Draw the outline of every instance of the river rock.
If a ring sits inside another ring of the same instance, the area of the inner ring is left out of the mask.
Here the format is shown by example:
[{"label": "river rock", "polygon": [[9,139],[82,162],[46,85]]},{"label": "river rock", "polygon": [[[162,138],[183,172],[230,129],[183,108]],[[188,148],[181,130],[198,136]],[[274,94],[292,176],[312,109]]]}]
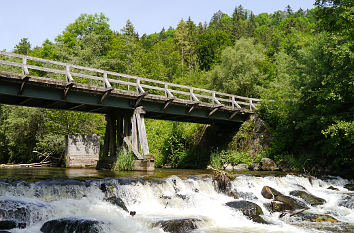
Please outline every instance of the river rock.
[{"label": "river rock", "polygon": [[292,206],[286,203],[276,201],[272,201],[270,204],[270,208],[272,212],[283,212],[289,210],[293,210]]},{"label": "river rock", "polygon": [[260,164],[259,163],[256,163],[249,165],[249,170],[254,171],[259,171],[260,169]]},{"label": "river rock", "polygon": [[40,202],[31,202],[19,200],[0,200],[0,216],[3,221],[10,220],[14,221],[22,226],[27,225],[44,220],[49,215],[52,213],[52,209],[50,205]]},{"label": "river rock", "polygon": [[278,168],[274,161],[268,158],[262,158],[260,162],[260,169],[264,171],[273,171],[278,169]]},{"label": "river rock", "polygon": [[21,229],[26,228],[27,223],[22,223],[18,222],[15,220],[4,220],[0,221],[0,230],[7,230],[16,228],[20,228]]},{"label": "river rock", "polygon": [[249,218],[255,222],[259,223],[268,224],[263,218],[259,216],[263,214],[261,207],[256,204],[252,202],[241,200],[240,201],[236,201],[228,202],[224,205],[226,205],[236,210],[240,210],[244,215],[249,217]]},{"label": "river rock", "polygon": [[264,214],[261,208],[261,207],[256,204],[252,202],[241,200],[240,201],[236,201],[228,202],[224,205],[226,205],[234,209],[242,211],[243,214],[247,216],[260,215]]},{"label": "river rock", "polygon": [[89,219],[73,218],[60,218],[62,219],[57,219],[48,221],[44,223],[40,230],[44,233],[61,233],[65,232],[86,233],[96,233],[103,232],[103,231],[101,224],[103,223],[96,220]]},{"label": "river rock", "polygon": [[325,203],[326,201],[324,199],[320,198],[308,193],[305,191],[295,190],[290,192],[290,195],[298,197],[304,200],[304,201],[312,206],[321,205]]},{"label": "river rock", "polygon": [[295,215],[291,218],[290,217],[291,221],[296,221],[296,222],[300,220],[301,221],[319,222],[326,222],[335,223],[339,222],[338,220],[333,217],[329,215],[323,215],[308,213],[303,212]]},{"label": "river rock", "polygon": [[160,227],[166,232],[177,233],[181,233],[190,232],[193,230],[197,229],[198,227],[196,223],[201,221],[200,219],[192,218],[187,218],[183,219],[180,219],[164,220],[156,222],[152,224],[152,227]]},{"label": "river rock", "polygon": [[233,170],[238,171],[247,171],[249,166],[248,164],[239,164],[235,166],[234,165]]},{"label": "river rock", "polygon": [[281,193],[273,188],[268,186],[264,186],[262,189],[261,193],[264,198],[269,199],[273,199],[275,195],[282,195]]},{"label": "river rock", "polygon": [[326,189],[337,191],[339,191],[339,189],[332,186],[330,186]]},{"label": "river rock", "polygon": [[124,202],[121,198],[113,196],[112,197],[106,198],[105,197],[105,201],[106,201],[123,209],[124,211],[129,212],[129,211]]},{"label": "river rock", "polygon": [[289,172],[291,171],[291,167],[289,161],[286,159],[280,159],[277,164],[278,164],[279,169],[284,172]]},{"label": "river rock", "polygon": [[274,198],[275,201],[278,201],[283,203],[289,206],[288,208],[291,210],[302,209],[308,209],[308,207],[303,203],[291,197],[283,195],[275,195]]},{"label": "river rock", "polygon": [[354,184],[347,184],[343,187],[349,190],[350,191],[354,191]]}]

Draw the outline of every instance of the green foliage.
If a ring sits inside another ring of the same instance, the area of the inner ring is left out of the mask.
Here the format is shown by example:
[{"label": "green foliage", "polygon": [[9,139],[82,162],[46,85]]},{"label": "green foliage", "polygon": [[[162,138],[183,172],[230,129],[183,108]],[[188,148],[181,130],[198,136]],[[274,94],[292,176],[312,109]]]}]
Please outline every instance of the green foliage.
[{"label": "green foliage", "polygon": [[235,43],[235,47],[227,47],[223,52],[221,56],[221,64],[216,66],[209,74],[211,88],[230,93],[243,96],[252,96],[254,97],[259,95],[259,86],[264,82],[265,76],[263,69],[266,63],[266,58],[263,46],[259,44],[255,45],[253,39],[241,39]]},{"label": "green foliage", "polygon": [[254,159],[249,153],[245,152],[237,152],[233,150],[222,150],[220,151],[216,151],[212,152],[210,159],[210,165],[215,168],[218,169],[222,169],[225,164],[237,165],[238,164],[246,164],[250,165],[256,162],[261,159]]},{"label": "green foliage", "polygon": [[128,171],[133,170],[134,165],[134,161],[135,157],[133,152],[131,151],[126,151],[123,149],[118,153],[116,162],[115,163],[113,166],[113,170],[118,171]]}]

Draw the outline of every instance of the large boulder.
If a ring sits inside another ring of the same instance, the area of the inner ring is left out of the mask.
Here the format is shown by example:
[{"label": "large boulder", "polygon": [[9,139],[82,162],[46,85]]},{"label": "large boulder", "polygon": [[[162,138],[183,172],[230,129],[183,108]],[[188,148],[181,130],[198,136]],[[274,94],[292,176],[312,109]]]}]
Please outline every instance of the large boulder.
[{"label": "large boulder", "polygon": [[176,233],[181,233],[190,232],[198,228],[197,224],[196,223],[201,221],[200,219],[192,218],[186,218],[184,219],[180,219],[164,220],[156,222],[152,224],[152,227],[161,227],[165,232]]},{"label": "large boulder", "polygon": [[252,202],[241,200],[240,201],[236,201],[228,202],[224,205],[226,205],[234,209],[239,210],[246,216],[261,215],[263,214],[261,207],[256,204]]},{"label": "large boulder", "polygon": [[280,192],[269,186],[264,186],[262,189],[261,193],[264,198],[269,199],[273,199],[275,195],[283,195]]},{"label": "large boulder", "polygon": [[260,162],[260,169],[264,171],[274,171],[278,169],[278,168],[274,161],[268,158],[262,158]]},{"label": "large boulder", "polygon": [[281,202],[287,205],[287,207],[289,210],[304,209],[308,209],[308,207],[303,203],[291,197],[283,195],[275,195],[274,198],[275,201]]},{"label": "large boulder", "polygon": [[241,211],[244,215],[248,217],[253,221],[258,223],[267,224],[268,224],[260,215],[264,214],[261,208],[261,207],[256,204],[252,202],[241,200],[240,201],[236,201],[228,202],[225,204],[233,209]]},{"label": "large boulder", "polygon": [[103,229],[101,225],[103,223],[96,220],[89,219],[73,218],[60,218],[62,219],[57,219],[48,221],[44,223],[40,230],[41,232],[46,233],[62,233],[66,232],[71,233],[96,233],[103,232]]},{"label": "large boulder", "polygon": [[300,190],[290,191],[290,195],[298,197],[302,199],[307,203],[312,206],[321,205],[325,203],[326,201],[324,199],[320,198],[308,193],[305,191]]},{"label": "large boulder", "polygon": [[282,212],[290,210],[293,210],[293,207],[290,205],[286,203],[276,201],[272,201],[270,204],[270,210],[273,212]]},{"label": "large boulder", "polygon": [[235,171],[247,171],[249,167],[249,165],[247,164],[239,164],[233,167],[234,172]]}]

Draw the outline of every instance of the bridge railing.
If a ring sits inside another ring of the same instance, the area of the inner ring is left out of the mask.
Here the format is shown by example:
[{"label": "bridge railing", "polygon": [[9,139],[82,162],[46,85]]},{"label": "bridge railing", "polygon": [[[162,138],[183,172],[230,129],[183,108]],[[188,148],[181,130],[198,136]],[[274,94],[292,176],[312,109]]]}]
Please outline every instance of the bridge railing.
[{"label": "bridge railing", "polygon": [[135,76],[109,71],[55,61],[13,53],[0,51],[0,64],[7,66],[20,68],[24,76],[30,75],[30,70],[34,70],[41,73],[41,77],[46,75],[42,73],[52,74],[47,77],[65,80],[70,85],[77,83],[82,83],[104,87],[110,91],[116,89],[128,91],[133,91],[143,95],[149,94],[150,95],[162,96],[171,101],[177,99],[188,100],[191,104],[208,103],[217,108],[219,107],[228,106],[235,110],[246,108],[251,110],[255,110],[260,99],[246,97],[219,92],[205,89],[171,83]]}]

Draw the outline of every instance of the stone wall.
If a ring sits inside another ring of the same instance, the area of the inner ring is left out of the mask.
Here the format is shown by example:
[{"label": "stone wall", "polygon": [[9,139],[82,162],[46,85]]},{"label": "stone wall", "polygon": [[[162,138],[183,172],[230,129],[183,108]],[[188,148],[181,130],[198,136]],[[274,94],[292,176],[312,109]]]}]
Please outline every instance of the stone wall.
[{"label": "stone wall", "polygon": [[96,135],[91,136],[75,135],[67,135],[65,139],[66,143],[66,167],[96,167],[97,163],[99,159],[100,143],[100,137]]}]

